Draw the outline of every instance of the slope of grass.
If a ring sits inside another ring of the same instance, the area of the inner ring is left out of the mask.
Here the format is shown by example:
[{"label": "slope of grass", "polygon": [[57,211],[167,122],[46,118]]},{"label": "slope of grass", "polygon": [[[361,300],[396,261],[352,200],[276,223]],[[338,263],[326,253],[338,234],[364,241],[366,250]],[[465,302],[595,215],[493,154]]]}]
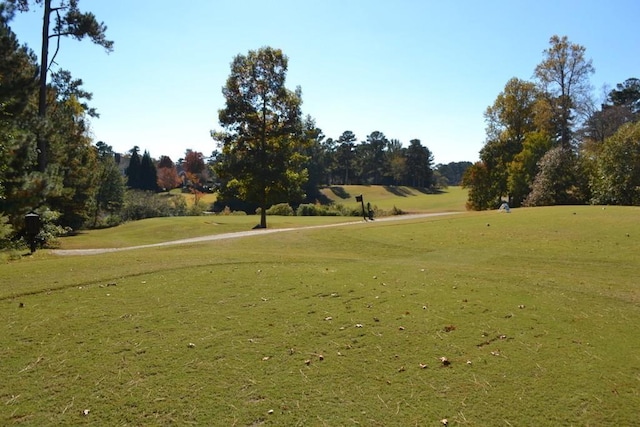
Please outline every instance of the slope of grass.
[{"label": "slope of grass", "polygon": [[416,188],[400,186],[364,186],[347,185],[343,186],[333,186],[322,189],[322,195],[332,202],[348,205],[354,202],[357,195],[362,194],[365,202],[385,211],[389,211],[395,207],[408,212],[448,212],[465,211],[465,205],[467,198],[467,191],[459,187],[451,187],[438,193],[428,193]]},{"label": "slope of grass", "polygon": [[439,425],[439,419],[448,418],[450,425],[635,425],[640,399],[640,339],[634,328],[640,320],[640,292],[637,279],[640,239],[638,208],[559,207],[513,210],[511,214],[488,212],[394,222],[371,222],[324,229],[300,230],[221,241],[80,257],[55,257],[43,251],[0,268],[0,352],[2,380],[0,387],[0,423],[7,425],[323,425],[361,425],[376,426]]}]

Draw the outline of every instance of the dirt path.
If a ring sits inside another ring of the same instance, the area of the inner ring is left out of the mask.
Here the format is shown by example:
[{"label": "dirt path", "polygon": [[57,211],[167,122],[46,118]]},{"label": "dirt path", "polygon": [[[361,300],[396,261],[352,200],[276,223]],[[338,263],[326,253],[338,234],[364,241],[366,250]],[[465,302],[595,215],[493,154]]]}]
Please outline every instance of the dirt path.
[{"label": "dirt path", "polygon": [[[340,223],[314,226],[272,229],[257,229],[248,231],[217,234],[150,244],[119,248],[85,249],[57,250],[51,250],[52,254],[63,256],[80,255],[92,255],[115,252],[139,249],[203,242],[244,237],[261,235],[307,229],[312,229],[365,224],[365,221]],[[382,222],[403,220],[459,214],[462,212],[444,212],[440,213],[410,214],[387,217],[376,219],[375,222]]]}]

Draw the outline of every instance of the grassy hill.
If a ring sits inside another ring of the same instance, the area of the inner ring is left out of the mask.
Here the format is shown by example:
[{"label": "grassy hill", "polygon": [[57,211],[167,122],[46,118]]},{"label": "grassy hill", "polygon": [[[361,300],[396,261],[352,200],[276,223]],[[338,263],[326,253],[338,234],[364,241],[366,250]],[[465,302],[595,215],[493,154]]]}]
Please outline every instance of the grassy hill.
[{"label": "grassy hill", "polygon": [[[365,201],[385,211],[390,211],[394,206],[407,212],[432,212],[455,211],[464,211],[468,192],[460,187],[450,187],[445,190],[433,193],[429,193],[417,188],[401,186],[365,186],[347,185],[345,186],[333,186],[322,188],[320,192],[324,198],[318,202],[331,202],[346,205],[352,204],[356,205],[355,196],[362,194]],[[200,201],[210,206],[216,199],[216,194],[202,194]],[[184,193],[174,190],[172,194],[180,194],[184,196],[188,206],[192,206],[194,202],[194,196],[189,193]]]},{"label": "grassy hill", "polygon": [[354,203],[356,196],[362,194],[364,201],[385,211],[389,211],[394,207],[407,212],[449,212],[464,211],[468,192],[460,187],[450,187],[440,192],[432,193],[425,192],[420,189],[401,186],[348,186],[331,186],[321,190],[322,195],[334,203],[346,204]]},{"label": "grassy hill", "polygon": [[[527,425],[635,425],[640,398],[640,339],[635,327],[640,321],[640,291],[637,280],[640,248],[640,228],[638,207],[582,207],[515,209],[510,213],[474,212],[440,217],[354,223],[319,229],[299,229],[241,238],[82,256],[61,257],[46,251],[0,266],[0,375],[0,425],[298,425],[437,426],[446,417],[450,426]],[[152,234],[161,232],[156,222],[141,222],[138,228]],[[83,244],[92,248],[91,233]],[[229,223],[209,227],[234,227]]]}]

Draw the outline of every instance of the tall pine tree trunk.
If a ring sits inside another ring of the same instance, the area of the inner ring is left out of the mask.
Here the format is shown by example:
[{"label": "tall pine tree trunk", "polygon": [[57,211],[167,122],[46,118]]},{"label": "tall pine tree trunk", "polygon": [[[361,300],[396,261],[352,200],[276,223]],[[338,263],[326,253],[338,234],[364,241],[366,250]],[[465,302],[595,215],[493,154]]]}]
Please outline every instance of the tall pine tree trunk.
[{"label": "tall pine tree trunk", "polygon": [[[49,29],[51,9],[51,0],[44,0],[44,11],[42,37],[41,64],[40,68],[39,107],[38,111],[40,119],[44,122],[46,118],[47,84],[48,60],[49,36]],[[40,172],[44,172],[47,165],[47,143],[43,127],[39,132],[37,144],[38,152],[38,168]]]}]

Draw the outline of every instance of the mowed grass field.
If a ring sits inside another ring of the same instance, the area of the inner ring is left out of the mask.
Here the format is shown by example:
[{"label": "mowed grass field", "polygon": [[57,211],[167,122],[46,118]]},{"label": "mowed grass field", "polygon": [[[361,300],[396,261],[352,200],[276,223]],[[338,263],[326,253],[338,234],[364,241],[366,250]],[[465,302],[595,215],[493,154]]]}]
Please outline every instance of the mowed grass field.
[{"label": "mowed grass field", "polygon": [[640,281],[640,209],[629,207],[553,207],[514,210],[509,214],[495,211],[396,221],[359,222],[327,228],[303,229],[231,239],[83,256],[61,256],[45,251],[0,266],[0,372],[0,425],[42,425],[391,426],[438,426],[445,417],[451,425],[486,426],[606,426],[637,425],[640,405]]},{"label": "mowed grass field", "polygon": [[441,192],[433,193],[427,193],[415,188],[400,186],[364,186],[347,185],[327,187],[321,190],[322,195],[332,202],[347,206],[354,203],[356,195],[362,195],[365,203],[371,203],[372,207],[376,207],[385,211],[390,211],[395,207],[409,213],[428,212],[452,212],[465,210],[467,191],[459,187],[450,187]]}]

